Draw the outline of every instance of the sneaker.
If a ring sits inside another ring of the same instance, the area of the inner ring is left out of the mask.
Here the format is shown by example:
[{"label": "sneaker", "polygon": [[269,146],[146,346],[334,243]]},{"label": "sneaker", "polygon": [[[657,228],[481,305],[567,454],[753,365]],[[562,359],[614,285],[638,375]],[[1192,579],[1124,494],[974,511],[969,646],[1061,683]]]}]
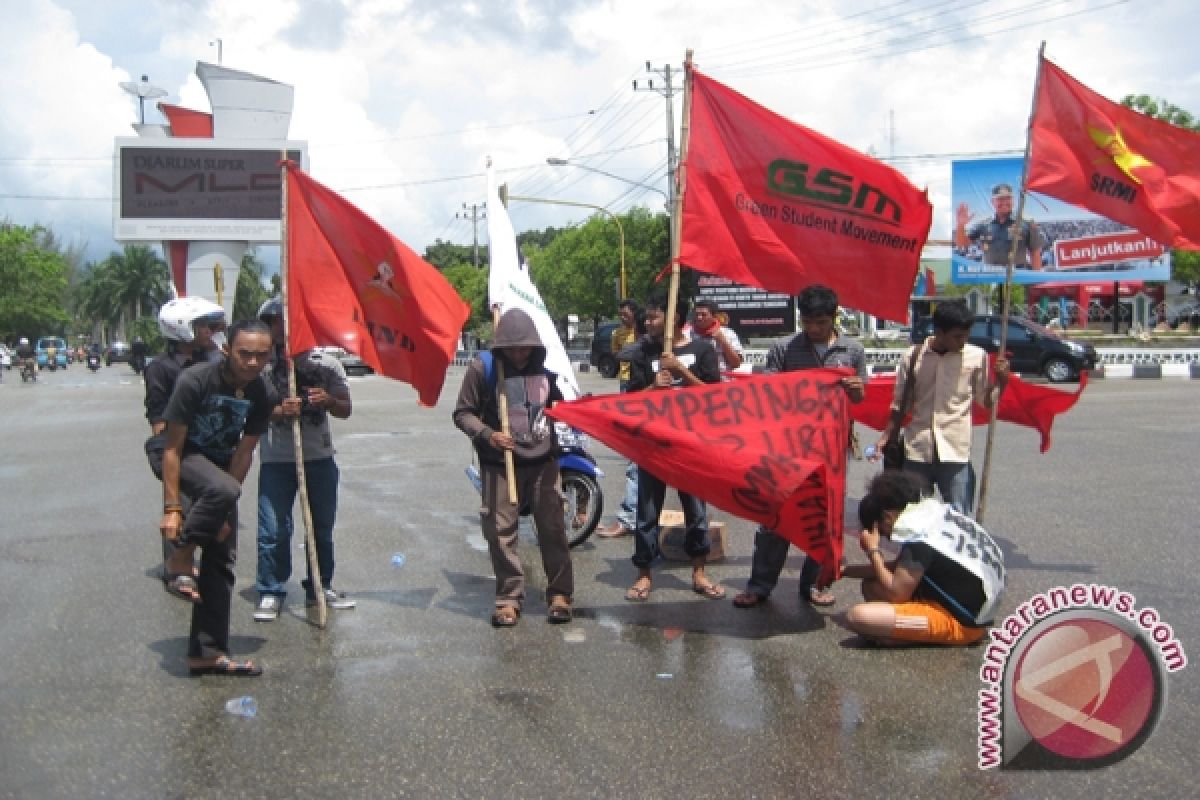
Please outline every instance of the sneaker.
[{"label": "sneaker", "polygon": [[282,604],[282,599],[276,595],[266,594],[261,597],[256,610],[253,615],[254,619],[258,621],[274,621],[279,616]]},{"label": "sneaker", "polygon": [[[336,610],[347,610],[356,608],[357,602],[344,594],[330,588],[323,589],[323,593],[327,607]],[[311,607],[316,606],[317,602],[314,596],[306,600],[306,606]]]}]

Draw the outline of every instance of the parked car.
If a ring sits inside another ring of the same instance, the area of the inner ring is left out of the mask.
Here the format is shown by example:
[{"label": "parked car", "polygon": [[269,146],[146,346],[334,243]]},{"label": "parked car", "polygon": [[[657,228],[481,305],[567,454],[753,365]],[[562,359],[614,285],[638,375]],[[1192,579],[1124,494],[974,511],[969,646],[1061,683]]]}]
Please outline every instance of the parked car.
[{"label": "parked car", "polygon": [[597,325],[590,347],[589,363],[605,378],[615,378],[618,370],[618,363],[611,349],[612,334],[620,326],[620,322],[608,322]]},{"label": "parked car", "polygon": [[1166,310],[1166,321],[1169,327],[1173,330],[1177,328],[1181,325],[1185,325],[1195,329],[1200,328],[1200,303],[1193,303]]},{"label": "parked car", "polygon": [[373,374],[374,370],[358,356],[339,347],[329,346],[318,348],[324,352],[334,355],[339,361],[348,375],[362,375]]},{"label": "parked car", "polygon": [[[1094,345],[1067,339],[1059,333],[1030,320],[1009,318],[1006,345],[1012,371],[1025,374],[1042,374],[1052,382],[1063,382],[1077,379],[1081,371],[1094,368],[1099,361]],[[997,315],[977,315],[971,328],[968,342],[995,354],[999,348],[1001,318]],[[933,333],[932,319],[926,318],[914,330],[914,341],[919,343]]]},{"label": "parked car", "polygon": [[105,365],[110,366],[116,362],[123,362],[128,363],[131,356],[131,348],[127,343],[119,341],[113,341],[109,346],[105,352]]},{"label": "parked car", "polygon": [[[66,369],[68,365],[67,354],[67,346],[65,340],[60,337],[43,337],[37,340],[35,348],[37,362],[39,369]],[[51,359],[51,353],[53,353],[53,363]]]}]

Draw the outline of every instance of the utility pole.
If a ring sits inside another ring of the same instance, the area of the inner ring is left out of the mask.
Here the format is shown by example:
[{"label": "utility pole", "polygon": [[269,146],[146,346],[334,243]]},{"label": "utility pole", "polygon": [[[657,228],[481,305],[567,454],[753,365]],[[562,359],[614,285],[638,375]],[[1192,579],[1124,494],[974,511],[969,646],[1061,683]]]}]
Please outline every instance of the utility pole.
[{"label": "utility pole", "polygon": [[663,80],[657,87],[653,78],[647,79],[645,87],[640,87],[637,80],[633,80],[633,91],[654,91],[666,99],[668,166],[668,215],[673,214],[676,183],[677,156],[675,147],[673,109],[673,98],[676,91],[682,91],[682,87],[673,86],[673,77],[676,73],[668,63],[660,69],[652,68],[651,63],[646,61],[646,72],[662,76]]},{"label": "utility pole", "polygon": [[478,223],[482,220],[486,220],[486,203],[468,205],[465,201],[462,205],[463,210],[456,213],[455,218],[468,220],[472,223],[473,233],[473,263],[475,268],[479,268],[479,253],[478,230]]}]

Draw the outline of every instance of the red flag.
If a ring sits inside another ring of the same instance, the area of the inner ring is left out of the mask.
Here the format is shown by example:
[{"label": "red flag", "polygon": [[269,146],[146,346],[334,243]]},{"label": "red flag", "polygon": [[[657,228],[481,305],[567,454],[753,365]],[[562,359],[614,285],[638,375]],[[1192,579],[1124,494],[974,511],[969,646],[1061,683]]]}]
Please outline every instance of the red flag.
[{"label": "red flag", "polygon": [[290,351],[294,355],[322,345],[339,346],[358,355],[378,373],[411,384],[417,390],[421,405],[435,406],[470,308],[438,271],[350,203],[290,163],[287,167],[287,226]]},{"label": "red flag", "polygon": [[[1079,389],[1074,392],[1066,392],[1048,387],[1026,383],[1015,375],[1011,376],[1000,400],[996,416],[1000,420],[1035,429],[1041,434],[1040,452],[1047,453],[1051,444],[1051,429],[1056,416],[1069,410],[1078,400],[1087,384],[1087,372],[1080,374]],[[873,376],[866,386],[864,401],[850,407],[853,420],[876,430],[883,430],[888,421],[895,388],[895,375]],[[972,410],[973,425],[987,425],[990,419],[989,411],[977,403]]]},{"label": "red flag", "polygon": [[1181,249],[1200,250],[1200,135],[1157,120],[1110,101],[1074,80],[1059,68],[1043,58],[1031,134],[1031,150],[1027,188],[1067,201],[1139,230],[1159,242]]},{"label": "red flag", "polygon": [[729,277],[735,282],[794,295],[810,284],[821,283],[835,290],[843,304],[898,322],[906,319],[908,302],[931,223],[932,207],[927,197],[896,170],[763,108],[735,91],[693,70],[690,120],[679,262],[702,272]]},{"label": "red flag", "polygon": [[669,485],[700,498],[739,517],[765,524],[832,570],[841,559],[848,427],[847,400],[839,381],[849,369],[816,369],[768,375],[755,375],[735,381],[666,391],[651,391],[591,397],[557,405],[547,414],[590,434],[648,470]]}]

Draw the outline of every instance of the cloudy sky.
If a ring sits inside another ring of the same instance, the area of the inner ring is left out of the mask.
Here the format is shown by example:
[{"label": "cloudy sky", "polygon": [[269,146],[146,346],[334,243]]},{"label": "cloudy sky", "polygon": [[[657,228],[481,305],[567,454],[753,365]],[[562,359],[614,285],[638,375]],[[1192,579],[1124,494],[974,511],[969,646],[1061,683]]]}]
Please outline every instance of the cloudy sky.
[{"label": "cloudy sky", "polygon": [[[0,0],[6,21],[0,32],[0,215],[20,224],[44,223],[97,260],[113,249],[111,216],[113,138],[133,135],[137,103],[117,85],[145,74],[175,103],[207,111],[207,98],[194,73],[196,62],[223,59],[223,64],[295,86],[291,137],[308,141],[311,174],[353,201],[419,252],[438,238],[469,245],[473,227],[455,213],[485,199],[484,160],[490,153],[513,193],[602,205],[619,212],[636,203],[660,209],[666,185],[666,102],[660,93],[633,90],[632,81],[663,88],[663,77],[645,68],[679,67],[689,46],[700,69],[779,113],[851,145],[887,158],[919,185],[928,186],[935,203],[934,239],[950,235],[950,159],[967,154],[1013,154],[1023,148],[1039,42],[1047,41],[1047,55],[1078,79],[1110,98],[1145,92],[1200,114],[1200,57],[1193,42],[1200,14],[1191,0],[797,0],[765,3],[729,0],[182,0]],[[525,204],[512,207],[517,230],[577,223],[587,211]],[[571,167],[545,165],[549,156],[565,158],[657,188],[658,192]],[[147,122],[163,121],[150,107]]]}]

